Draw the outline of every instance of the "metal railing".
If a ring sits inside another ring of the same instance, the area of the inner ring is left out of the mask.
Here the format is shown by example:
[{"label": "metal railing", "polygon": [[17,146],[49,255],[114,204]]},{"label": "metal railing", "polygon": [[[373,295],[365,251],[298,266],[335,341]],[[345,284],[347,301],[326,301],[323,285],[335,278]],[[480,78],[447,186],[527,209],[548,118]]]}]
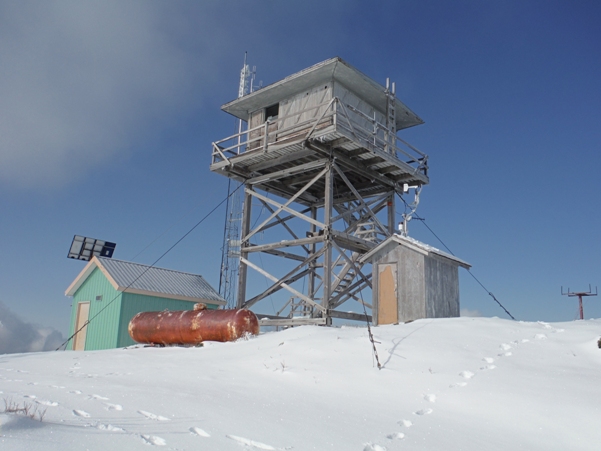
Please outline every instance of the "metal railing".
[{"label": "metal railing", "polygon": [[[265,123],[212,143],[212,164],[227,161],[231,158],[252,151],[267,151],[274,146],[280,147],[288,143],[299,142],[318,134],[319,130],[335,125],[337,130],[362,147],[374,152],[387,154],[412,167],[415,173],[420,172],[427,176],[427,167],[428,156],[404,140],[394,134],[383,124],[378,121],[375,116],[371,117],[356,108],[344,103],[336,97],[328,101],[284,116],[280,116],[274,119],[268,119]],[[390,138],[394,135],[394,145],[390,146]]]}]

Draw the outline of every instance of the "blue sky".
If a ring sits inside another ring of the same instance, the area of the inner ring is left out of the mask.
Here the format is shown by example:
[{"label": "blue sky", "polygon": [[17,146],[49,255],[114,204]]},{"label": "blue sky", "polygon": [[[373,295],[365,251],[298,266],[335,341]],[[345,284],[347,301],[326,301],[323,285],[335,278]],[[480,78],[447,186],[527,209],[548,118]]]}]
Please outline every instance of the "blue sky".
[{"label": "blue sky", "polygon": [[[382,84],[388,76],[397,84],[397,95],[426,122],[399,135],[430,155],[430,183],[422,192],[418,213],[453,252],[473,265],[473,273],[518,319],[556,321],[575,319],[578,301],[560,295],[560,287],[582,290],[601,285],[600,199],[601,101],[601,4],[594,1],[549,1],[486,2],[404,1],[111,2],[0,2],[0,97],[3,107],[0,111],[0,302],[24,321],[52,327],[67,335],[71,301],[63,293],[84,264],[65,258],[74,233],[117,242],[116,258],[151,264],[227,194],[227,179],[209,172],[211,142],[233,134],[236,122],[219,107],[237,96],[239,74],[245,50],[264,85],[337,55]],[[217,287],[224,211],[219,210],[163,259],[158,266],[202,274]],[[461,275],[461,306],[486,316],[505,316],[503,312],[467,273]],[[426,228],[414,220],[409,234],[436,247],[443,247]],[[601,298],[587,298],[585,316],[601,317]]]}]

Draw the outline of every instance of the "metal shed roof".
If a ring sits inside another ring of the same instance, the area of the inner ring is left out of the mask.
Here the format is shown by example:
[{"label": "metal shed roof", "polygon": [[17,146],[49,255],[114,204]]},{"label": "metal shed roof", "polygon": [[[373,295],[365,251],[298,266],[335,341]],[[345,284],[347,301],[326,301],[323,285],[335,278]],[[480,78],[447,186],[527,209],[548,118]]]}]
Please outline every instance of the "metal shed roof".
[{"label": "metal shed roof", "polygon": [[73,296],[95,268],[99,268],[116,290],[145,295],[165,297],[174,299],[196,301],[209,301],[214,304],[224,305],[226,302],[201,275],[182,272],[130,262],[101,257],[94,257],[76,278],[66,291],[66,296]]},{"label": "metal shed roof", "polygon": [[382,242],[377,246],[361,257],[361,261],[365,262],[371,260],[373,256],[378,253],[387,246],[391,245],[401,245],[407,247],[425,255],[434,254],[452,261],[458,265],[467,269],[471,269],[471,265],[465,261],[455,256],[442,251],[436,248],[419,241],[413,238],[396,234],[393,234],[392,236]]},{"label": "metal shed roof", "polygon": [[[385,88],[347,63],[339,57],[334,57],[298,72],[270,85],[221,106],[223,110],[243,120],[248,121],[250,113],[262,108],[267,107],[320,84],[333,80],[337,81],[374,107],[385,113],[386,109],[386,97],[384,92]],[[400,100],[396,99],[396,126],[399,130],[424,123],[422,119],[413,112],[405,105]]]}]

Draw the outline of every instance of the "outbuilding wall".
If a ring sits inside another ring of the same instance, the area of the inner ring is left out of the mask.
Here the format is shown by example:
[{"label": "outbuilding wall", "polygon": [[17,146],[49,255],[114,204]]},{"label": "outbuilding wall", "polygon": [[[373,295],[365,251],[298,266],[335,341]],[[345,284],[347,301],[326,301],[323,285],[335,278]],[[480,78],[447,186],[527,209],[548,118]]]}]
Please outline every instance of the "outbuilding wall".
[{"label": "outbuilding wall", "polygon": [[[181,310],[192,310],[195,303],[200,301],[192,301],[178,300],[162,297],[123,292],[116,290],[99,268],[95,268],[73,296],[70,330],[70,336],[74,333],[77,314],[78,304],[82,302],[90,302],[89,319],[95,318],[87,326],[85,341],[85,351],[108,349],[128,346],[134,344],[128,332],[129,321],[139,312],[148,311],[162,311],[166,309],[174,311]],[[207,309],[217,309],[218,305],[206,301]],[[66,348],[72,351],[74,341],[70,340]],[[100,295],[101,299],[97,300]]]},{"label": "outbuilding wall", "polygon": [[433,255],[429,255],[425,260],[426,311],[427,318],[435,318],[458,317],[460,313],[459,285],[458,266],[453,264],[446,259]]},{"label": "outbuilding wall", "polygon": [[[122,295],[123,299],[121,305],[121,310],[118,331],[117,343],[116,347],[123,347],[135,344],[129,335],[128,328],[129,323],[134,316],[140,312],[171,310],[169,311],[192,310],[196,302],[194,301],[177,300],[161,297],[150,296],[124,292]],[[217,309],[218,305],[206,303],[208,309]]]},{"label": "outbuilding wall", "polygon": [[374,324],[384,324],[380,309],[381,288],[380,273],[384,265],[394,264],[396,268],[396,284],[394,288],[397,294],[398,322],[406,322],[423,318],[459,317],[459,288],[458,265],[445,258],[399,245],[392,244],[384,247],[381,251],[374,255],[372,261],[373,309],[372,313]]},{"label": "outbuilding wall", "polygon": [[[75,331],[75,324],[77,313],[77,304],[81,302],[90,302],[89,318],[96,318],[87,325],[85,344],[85,350],[93,350],[108,349],[117,347],[117,341],[122,293],[114,288],[99,269],[95,268],[77,291],[73,297],[70,332],[71,336]],[[68,344],[67,349],[72,349],[73,339]],[[101,300],[97,300],[97,296],[101,296]]]}]

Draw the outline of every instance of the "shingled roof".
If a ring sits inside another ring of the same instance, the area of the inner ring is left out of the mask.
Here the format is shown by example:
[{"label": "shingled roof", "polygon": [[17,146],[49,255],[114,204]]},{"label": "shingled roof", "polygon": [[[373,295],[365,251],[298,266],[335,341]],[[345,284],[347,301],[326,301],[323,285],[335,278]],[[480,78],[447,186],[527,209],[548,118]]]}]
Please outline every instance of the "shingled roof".
[{"label": "shingled roof", "polygon": [[165,297],[173,299],[196,301],[209,301],[210,303],[223,305],[227,303],[201,275],[193,274],[103,257],[94,257],[82,271],[65,292],[66,296],[73,296],[96,267],[102,272],[114,288],[119,291],[154,296]]}]

